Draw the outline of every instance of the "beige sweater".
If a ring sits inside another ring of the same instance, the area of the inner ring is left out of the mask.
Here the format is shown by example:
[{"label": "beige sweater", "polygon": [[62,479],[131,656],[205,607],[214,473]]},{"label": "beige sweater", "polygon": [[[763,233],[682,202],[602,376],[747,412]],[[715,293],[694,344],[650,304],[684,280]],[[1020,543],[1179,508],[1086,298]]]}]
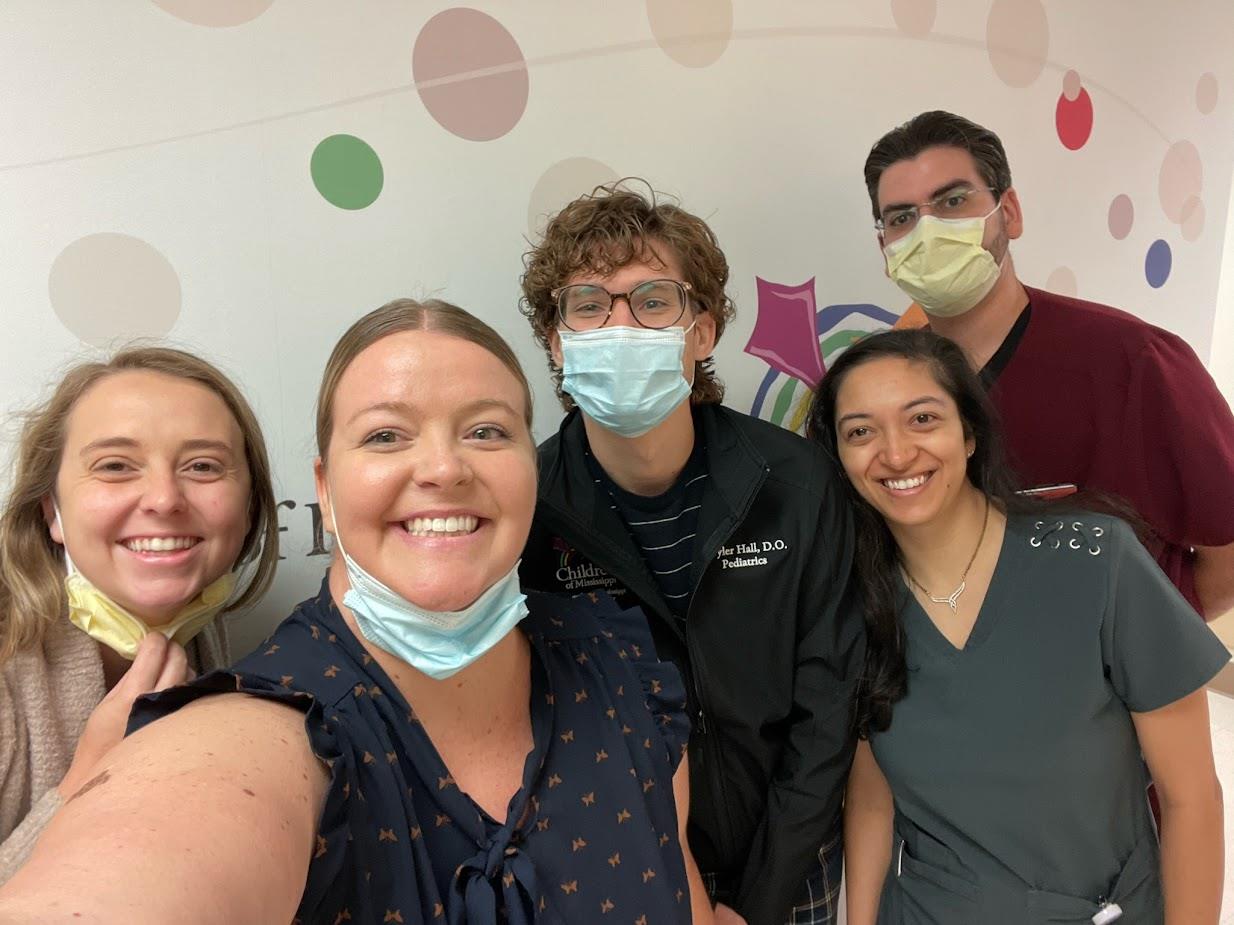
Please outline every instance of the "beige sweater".
[{"label": "beige sweater", "polygon": [[[57,787],[71,765],[77,743],[94,708],[105,694],[103,666],[98,644],[66,619],[58,623],[39,647],[22,652],[0,667],[0,884],[5,883],[26,860],[41,833],[62,803]],[[189,665],[198,675],[229,664],[229,647],[224,619],[219,618],[199,634],[187,647]]]}]

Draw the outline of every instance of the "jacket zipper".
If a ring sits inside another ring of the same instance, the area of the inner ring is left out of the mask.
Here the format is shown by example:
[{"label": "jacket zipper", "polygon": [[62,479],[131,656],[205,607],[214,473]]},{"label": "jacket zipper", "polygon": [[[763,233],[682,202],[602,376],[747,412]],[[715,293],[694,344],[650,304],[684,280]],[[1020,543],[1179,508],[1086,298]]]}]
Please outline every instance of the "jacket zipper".
[{"label": "jacket zipper", "polygon": [[683,622],[692,683],[697,704],[697,732],[702,738],[702,755],[705,764],[700,770],[706,778],[718,804],[717,819],[721,841],[721,855],[726,863],[733,863],[734,855],[732,825],[726,783],[721,772],[718,752],[719,744],[716,740],[714,731],[709,730],[707,722],[708,702],[704,696],[703,662],[693,642],[693,635],[690,631],[689,616],[693,606],[693,598]]},{"label": "jacket zipper", "polygon": [[[703,752],[708,764],[702,770],[711,784],[719,804],[719,816],[720,834],[723,841],[721,853],[726,862],[733,863],[735,852],[731,811],[725,780],[720,772],[718,748],[714,732],[709,731],[707,724],[707,713],[708,705],[703,695],[702,661],[692,643],[693,635],[690,631],[689,617],[694,607],[695,599],[692,595],[683,628],[697,705],[698,733],[703,737]],[[761,485],[761,480],[756,489],[747,496],[745,503],[732,520],[732,528],[743,522]],[[695,588],[701,587],[707,571],[711,567],[714,550],[708,549],[702,572],[699,576]],[[764,479],[771,469],[764,465],[763,471]],[[729,529],[725,535],[732,535]]]}]

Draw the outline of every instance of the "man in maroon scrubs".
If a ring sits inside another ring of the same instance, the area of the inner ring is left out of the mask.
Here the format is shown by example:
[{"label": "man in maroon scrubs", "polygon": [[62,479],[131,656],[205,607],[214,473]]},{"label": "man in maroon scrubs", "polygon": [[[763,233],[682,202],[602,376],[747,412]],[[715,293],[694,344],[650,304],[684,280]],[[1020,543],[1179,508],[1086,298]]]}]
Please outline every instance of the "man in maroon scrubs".
[{"label": "man in maroon scrubs", "polygon": [[935,110],[921,114],[883,136],[872,149],[863,168],[889,276],[925,309],[932,329],[962,345],[980,372],[1003,419],[1011,461],[1027,486],[1069,485],[1113,494],[1130,503],[1155,533],[1154,554],[1167,576],[1208,620],[1234,608],[1234,415],[1192,349],[1181,338],[1117,309],[1027,287],[1017,277],[1008,242],[1023,233],[1023,217],[1002,143],[994,133],[959,116]]}]

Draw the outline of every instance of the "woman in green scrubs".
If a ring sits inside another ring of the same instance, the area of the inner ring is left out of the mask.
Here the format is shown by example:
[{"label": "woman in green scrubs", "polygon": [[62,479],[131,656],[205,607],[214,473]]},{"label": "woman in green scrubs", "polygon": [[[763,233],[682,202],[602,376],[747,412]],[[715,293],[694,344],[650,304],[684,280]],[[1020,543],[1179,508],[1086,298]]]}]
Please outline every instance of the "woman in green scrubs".
[{"label": "woman in green scrubs", "polygon": [[[1124,521],[1064,503],[1031,502],[1015,495],[983,389],[956,345],[926,331],[895,331],[868,337],[843,354],[821,385],[811,410],[809,432],[847,473],[858,524],[858,568],[868,633],[867,666],[855,713],[860,741],[849,782],[845,814],[849,925],[1099,923],[1218,925],[1223,871],[1221,794],[1213,763],[1205,686],[1230,655],[1161,572]],[[1160,843],[1144,792],[1151,775],[1162,803]]]}]

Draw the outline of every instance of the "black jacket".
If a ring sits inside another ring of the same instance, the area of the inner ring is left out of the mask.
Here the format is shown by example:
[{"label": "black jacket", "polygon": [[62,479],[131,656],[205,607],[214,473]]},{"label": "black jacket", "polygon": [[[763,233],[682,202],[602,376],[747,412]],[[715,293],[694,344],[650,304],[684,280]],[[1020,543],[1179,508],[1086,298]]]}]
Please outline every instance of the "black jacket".
[{"label": "black jacket", "polygon": [[851,761],[850,699],[864,654],[860,613],[847,596],[854,540],[849,510],[829,465],[816,447],[789,431],[715,404],[695,407],[696,437],[704,440],[709,473],[697,528],[694,595],[685,621],[673,616],[618,513],[586,467],[584,422],[575,410],[539,449],[539,501],[520,573],[525,587],[567,593],[607,590],[628,606],[638,604],[647,612],[660,657],[673,660],[685,676],[694,728],[690,744],[691,787],[690,842],[700,869],[718,876],[719,898],[733,904],[752,925],[782,925],[817,861],[819,848],[839,815],[844,781]]}]

